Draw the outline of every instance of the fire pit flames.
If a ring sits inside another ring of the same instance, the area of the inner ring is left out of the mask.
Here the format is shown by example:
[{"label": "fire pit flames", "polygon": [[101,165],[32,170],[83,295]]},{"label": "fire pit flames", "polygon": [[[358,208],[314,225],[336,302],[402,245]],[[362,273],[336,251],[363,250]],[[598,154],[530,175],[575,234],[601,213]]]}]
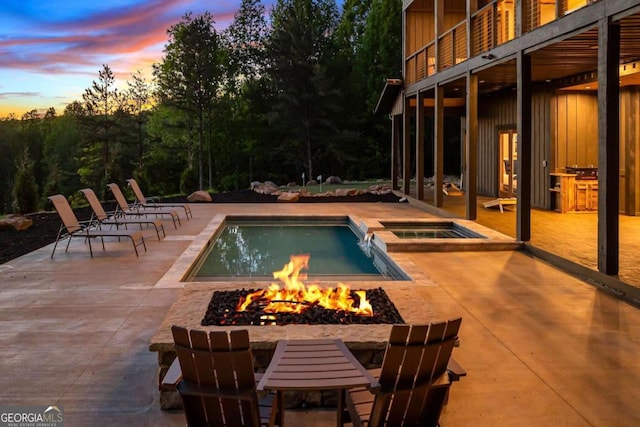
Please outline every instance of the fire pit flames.
[{"label": "fire pit flames", "polygon": [[296,313],[300,314],[312,306],[317,305],[330,310],[341,310],[363,316],[373,316],[373,308],[367,299],[365,291],[354,291],[360,302],[356,305],[351,295],[351,288],[339,282],[336,288],[323,288],[317,285],[306,286],[302,281],[307,279],[307,274],[300,272],[304,269],[308,269],[310,255],[306,255],[292,255],[289,263],[284,266],[282,270],[273,273],[274,278],[278,279],[285,285],[282,289],[278,284],[272,283],[267,290],[259,290],[249,294],[241,300],[236,309],[239,312],[245,311],[255,301],[261,306],[264,313]]},{"label": "fire pit flames", "polygon": [[222,291],[214,291],[205,316],[201,322],[202,326],[249,325],[326,324],[385,324],[404,323],[403,319],[382,288],[352,291],[349,287],[341,283],[335,288],[323,288],[317,285],[306,285],[302,282],[307,279],[307,274],[301,271],[308,268],[309,255],[292,255],[289,263],[280,271],[274,272],[274,278],[279,279],[284,286],[273,283],[266,289],[258,289]]}]

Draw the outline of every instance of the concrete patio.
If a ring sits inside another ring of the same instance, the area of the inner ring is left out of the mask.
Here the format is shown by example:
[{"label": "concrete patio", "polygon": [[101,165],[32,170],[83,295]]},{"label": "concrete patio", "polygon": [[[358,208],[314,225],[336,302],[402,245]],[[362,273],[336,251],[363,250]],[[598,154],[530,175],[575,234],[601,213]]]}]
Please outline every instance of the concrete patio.
[{"label": "concrete patio", "polygon": [[[401,267],[420,274],[424,283],[409,290],[423,313],[423,322],[462,316],[461,346],[454,351],[455,356],[469,374],[455,385],[440,422],[446,426],[485,426],[508,425],[537,426],[640,426],[640,310],[520,251],[494,252],[412,252],[399,255]],[[93,260],[80,239],[72,243],[68,253],[60,252],[50,260],[51,245],[0,266],[0,356],[1,360],[0,401],[4,405],[64,405],[65,426],[181,426],[186,423],[182,412],[161,411],[157,383],[157,354],[149,351],[149,342],[182,289],[154,286],[215,214],[248,214],[267,211],[273,214],[340,214],[371,218],[424,218],[433,216],[418,203],[333,204],[193,204],[194,218],[177,229],[166,227],[168,236],[159,243],[152,228],[144,230],[148,251],[137,258],[128,242],[108,242],[106,253],[98,249]],[[336,423],[333,410],[292,411],[286,421],[293,426],[327,426]]]}]

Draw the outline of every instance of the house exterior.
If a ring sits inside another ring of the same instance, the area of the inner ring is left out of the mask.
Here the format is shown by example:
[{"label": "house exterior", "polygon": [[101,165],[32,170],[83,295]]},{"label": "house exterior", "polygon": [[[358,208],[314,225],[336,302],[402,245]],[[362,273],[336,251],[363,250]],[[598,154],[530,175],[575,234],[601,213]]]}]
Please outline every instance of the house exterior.
[{"label": "house exterior", "polygon": [[[418,199],[430,198],[435,206],[443,206],[442,188],[445,162],[455,150],[460,163],[459,171],[466,201],[466,219],[477,219],[477,197],[517,198],[517,238],[525,242],[531,239],[531,208],[555,210],[561,213],[587,211],[598,212],[598,271],[608,275],[618,274],[619,215],[638,215],[640,211],[640,2],[633,0],[403,0],[403,78],[387,80],[376,110],[390,114],[392,121],[392,181],[395,189],[401,180],[404,194],[414,193]],[[433,194],[425,195],[424,177],[434,176]]]}]

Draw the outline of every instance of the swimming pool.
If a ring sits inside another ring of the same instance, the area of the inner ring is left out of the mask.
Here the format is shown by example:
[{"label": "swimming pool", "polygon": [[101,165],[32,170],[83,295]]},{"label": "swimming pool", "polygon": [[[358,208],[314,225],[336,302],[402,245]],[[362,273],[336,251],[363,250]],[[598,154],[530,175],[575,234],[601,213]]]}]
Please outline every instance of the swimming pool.
[{"label": "swimming pool", "polygon": [[271,219],[255,217],[227,217],[214,235],[208,248],[198,259],[188,273],[186,281],[273,280],[273,272],[281,270],[289,261],[291,255],[310,254],[309,268],[306,272],[310,279],[323,280],[355,281],[360,280],[408,280],[408,276],[402,272],[385,253],[366,246],[363,233],[349,221],[349,217],[282,217]]}]

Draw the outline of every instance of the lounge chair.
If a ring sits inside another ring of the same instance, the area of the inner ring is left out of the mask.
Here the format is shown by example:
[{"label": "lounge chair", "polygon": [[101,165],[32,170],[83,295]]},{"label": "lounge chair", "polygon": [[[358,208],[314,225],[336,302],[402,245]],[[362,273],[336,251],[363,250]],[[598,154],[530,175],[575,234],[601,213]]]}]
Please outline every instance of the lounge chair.
[{"label": "lounge chair", "polygon": [[373,427],[386,426],[437,426],[442,408],[446,402],[451,381],[456,379],[447,369],[461,322],[460,318],[454,320],[423,325],[393,325],[379,375],[380,388],[374,390],[354,389],[346,395],[347,408],[353,425]]},{"label": "lounge chair", "polygon": [[177,224],[181,225],[181,223],[177,211],[174,209],[146,209],[140,206],[130,206],[120,188],[117,184],[113,183],[108,185],[118,205],[118,214],[126,216],[138,216],[136,217],[154,215],[157,217],[169,216],[172,220],[175,228],[177,229]]},{"label": "lounge chair", "polygon": [[126,229],[128,224],[136,224],[140,226],[144,224],[153,225],[157,234],[158,239],[161,240],[160,232],[161,230],[164,237],[166,234],[162,222],[158,219],[146,218],[139,216],[135,217],[119,216],[108,216],[93,190],[88,188],[80,190],[88,201],[93,211],[92,218],[96,220],[101,225],[115,226],[117,230],[121,225]]},{"label": "lounge chair", "polygon": [[199,330],[191,330],[173,325],[172,332],[182,376],[177,386],[183,405],[188,426],[228,426],[233,427],[271,425],[277,422],[273,402],[273,395],[266,396],[263,406],[258,397],[248,330],[243,330],[206,332]]},{"label": "lounge chair", "polygon": [[167,203],[161,203],[157,197],[151,198],[146,198],[143,193],[135,179],[128,179],[127,181],[134,193],[137,203],[142,206],[148,208],[180,208],[184,209],[187,220],[189,220],[189,217],[193,218],[190,206],[185,204]]},{"label": "lounge chair", "polygon": [[146,246],[142,232],[138,230],[104,230],[100,229],[98,224],[97,228],[90,227],[91,224],[81,223],[77,218],[66,198],[59,194],[47,197],[53,204],[62,221],[54,246],[51,256],[53,258],[58,242],[62,239],[69,238],[65,251],[67,251],[72,237],[80,237],[84,238],[88,241],[91,257],[93,257],[91,239],[97,237],[101,238],[103,250],[105,250],[104,237],[118,237],[118,239],[125,237],[130,239],[133,245],[136,255],[139,256],[137,247],[142,244],[146,253]]}]

